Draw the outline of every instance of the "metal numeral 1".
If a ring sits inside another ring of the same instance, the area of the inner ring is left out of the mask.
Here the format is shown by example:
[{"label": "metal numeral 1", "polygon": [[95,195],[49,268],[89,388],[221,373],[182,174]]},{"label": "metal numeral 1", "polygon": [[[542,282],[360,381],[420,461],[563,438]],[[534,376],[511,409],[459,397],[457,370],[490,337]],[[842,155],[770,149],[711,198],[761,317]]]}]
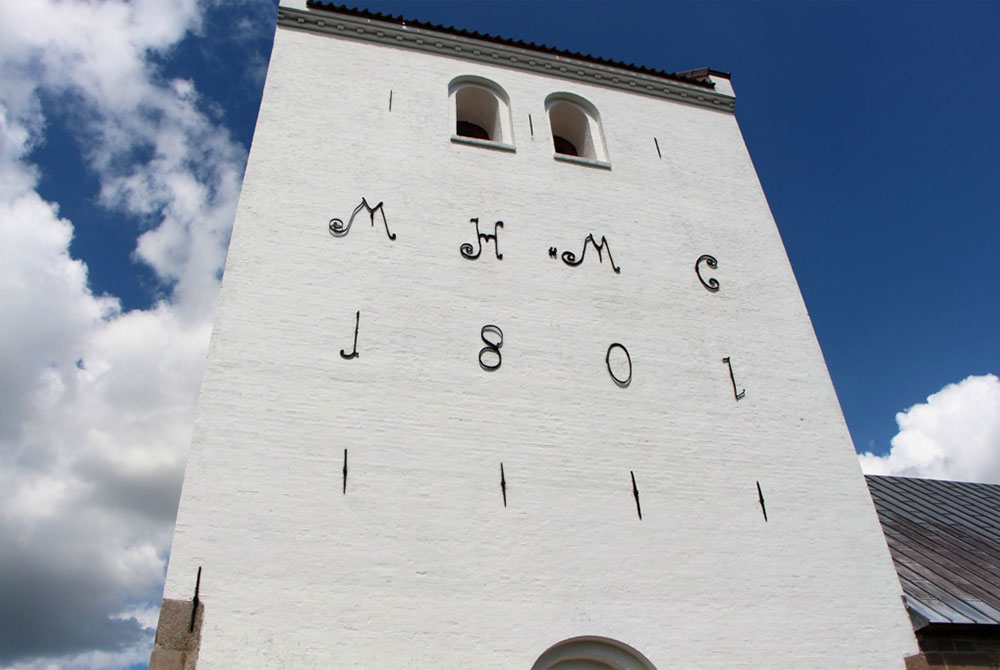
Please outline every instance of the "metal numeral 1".
[{"label": "metal numeral 1", "polygon": [[346,360],[350,360],[358,357],[359,355],[357,348],[358,331],[359,325],[360,311],[357,311],[356,316],[356,325],[354,335],[354,350],[350,354],[346,353],[344,349],[340,349],[340,356]]}]

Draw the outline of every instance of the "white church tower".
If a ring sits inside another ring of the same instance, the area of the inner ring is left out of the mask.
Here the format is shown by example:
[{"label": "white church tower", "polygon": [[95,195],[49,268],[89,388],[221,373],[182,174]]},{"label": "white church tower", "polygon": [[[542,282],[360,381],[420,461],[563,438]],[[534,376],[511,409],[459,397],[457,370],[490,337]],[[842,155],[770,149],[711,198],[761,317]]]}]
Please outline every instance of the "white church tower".
[{"label": "white church tower", "polygon": [[904,657],[917,653],[898,583],[839,405],[790,265],[739,130],[728,75],[709,70],[673,74],[301,0],[280,7],[274,46],[230,248],[183,489],[151,669],[455,669],[499,670],[904,668]]}]

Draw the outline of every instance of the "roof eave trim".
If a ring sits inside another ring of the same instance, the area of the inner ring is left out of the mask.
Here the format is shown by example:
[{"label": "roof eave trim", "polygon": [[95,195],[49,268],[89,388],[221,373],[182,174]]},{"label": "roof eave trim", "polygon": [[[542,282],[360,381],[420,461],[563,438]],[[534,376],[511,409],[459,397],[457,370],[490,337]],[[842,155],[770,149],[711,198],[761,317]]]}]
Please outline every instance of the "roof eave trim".
[{"label": "roof eave trim", "polygon": [[[902,597],[903,602],[912,624],[914,631],[918,631],[933,622],[942,622],[940,616],[924,607],[920,602],[915,599],[904,594]],[[949,620],[944,622],[950,623]]]},{"label": "roof eave trim", "polygon": [[278,26],[438,54],[507,67],[663,98],[716,110],[733,112],[736,98],[700,87],[580,60],[453,35],[341,14],[313,12],[284,7],[278,9]]}]

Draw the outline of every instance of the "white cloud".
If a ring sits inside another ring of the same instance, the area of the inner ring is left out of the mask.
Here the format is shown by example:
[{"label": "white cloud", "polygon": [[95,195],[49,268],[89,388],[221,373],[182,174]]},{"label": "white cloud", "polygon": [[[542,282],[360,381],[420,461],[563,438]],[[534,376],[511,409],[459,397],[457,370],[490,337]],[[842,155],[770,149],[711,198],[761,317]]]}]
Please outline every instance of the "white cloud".
[{"label": "white cloud", "polygon": [[[117,668],[148,660],[201,370],[246,151],[206,111],[213,103],[203,100],[191,79],[165,79],[156,65],[185,35],[201,30],[203,8],[194,0],[159,0],[71,2],[37,1],[0,2],[0,324],[0,603],[0,668]],[[115,296],[93,295],[87,284],[87,265],[69,254],[74,228],[88,223],[60,218],[57,204],[45,201],[37,191],[38,169],[29,162],[32,149],[43,143],[52,105],[71,111],[87,164],[99,181],[101,204],[136,226],[136,259],[152,268],[163,284],[163,299],[148,310],[123,311]]]},{"label": "white cloud", "polygon": [[900,431],[892,440],[890,452],[885,456],[877,456],[869,452],[859,456],[865,473],[1000,483],[1000,380],[995,374],[971,376],[958,383],[950,384],[928,397],[926,403],[919,404],[895,415]]},{"label": "white cloud", "polygon": [[93,651],[62,657],[57,660],[39,658],[19,663],[18,670],[107,670],[113,668],[128,668],[148,663],[150,655],[150,646],[144,642],[127,646],[123,650],[115,652]]}]

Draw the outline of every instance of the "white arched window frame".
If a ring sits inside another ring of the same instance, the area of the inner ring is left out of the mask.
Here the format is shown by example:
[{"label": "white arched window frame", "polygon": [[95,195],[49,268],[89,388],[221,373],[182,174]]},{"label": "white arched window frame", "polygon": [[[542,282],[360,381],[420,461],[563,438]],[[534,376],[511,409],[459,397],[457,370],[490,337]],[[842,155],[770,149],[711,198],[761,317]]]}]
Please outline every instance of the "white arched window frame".
[{"label": "white arched window frame", "polygon": [[531,670],[656,670],[655,666],[642,654],[628,645],[609,638],[586,636],[568,639],[554,645],[544,652],[532,666]]},{"label": "white arched window frame", "polygon": [[454,78],[449,85],[449,98],[450,120],[453,142],[469,144],[510,151],[515,151],[509,97],[502,87],[494,82],[477,76],[467,75]]},{"label": "white arched window frame", "polygon": [[565,92],[559,92],[548,95],[545,101],[545,107],[551,129],[556,159],[606,168],[611,168],[599,113],[594,105],[580,96]]}]

